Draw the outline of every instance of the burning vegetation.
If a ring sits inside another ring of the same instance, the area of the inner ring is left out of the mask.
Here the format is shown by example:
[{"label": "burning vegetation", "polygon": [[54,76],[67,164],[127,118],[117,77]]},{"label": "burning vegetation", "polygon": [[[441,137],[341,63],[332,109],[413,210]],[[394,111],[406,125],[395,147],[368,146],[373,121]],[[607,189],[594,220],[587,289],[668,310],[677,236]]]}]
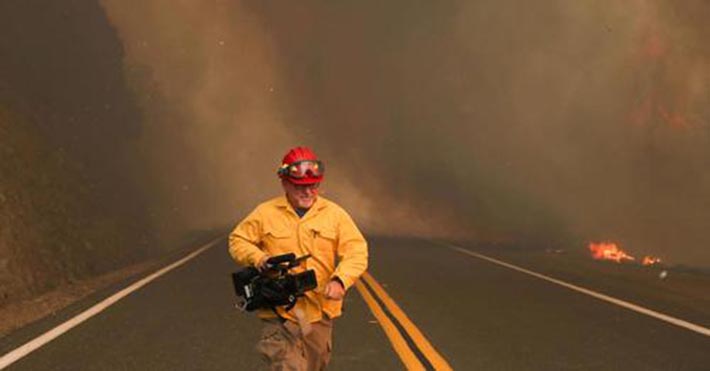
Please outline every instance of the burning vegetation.
[{"label": "burning vegetation", "polygon": [[598,243],[590,242],[589,249],[592,253],[592,257],[597,260],[610,260],[619,263],[623,261],[632,261],[636,259],[631,256],[618,247],[616,243],[606,242],[602,242]]},{"label": "burning vegetation", "polygon": [[642,261],[642,265],[647,266],[659,264],[661,263],[661,259],[657,257],[649,256],[645,256]]},{"label": "burning vegetation", "polygon": [[[590,242],[588,246],[593,258],[596,260],[602,260],[613,261],[617,263],[636,261],[636,258],[630,255],[619,247],[618,244],[611,242]],[[661,258],[648,255],[643,257],[640,261],[642,265],[647,266],[656,265],[661,263]]]}]

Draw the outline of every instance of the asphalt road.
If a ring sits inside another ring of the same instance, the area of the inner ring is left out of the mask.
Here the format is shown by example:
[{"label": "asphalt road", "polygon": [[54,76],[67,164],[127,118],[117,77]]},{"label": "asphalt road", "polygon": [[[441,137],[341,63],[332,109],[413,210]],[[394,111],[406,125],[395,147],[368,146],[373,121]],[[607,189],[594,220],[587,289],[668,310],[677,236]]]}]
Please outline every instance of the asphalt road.
[{"label": "asphalt road", "polygon": [[[370,240],[371,266],[369,271],[455,370],[710,370],[710,338],[482,260],[476,259],[428,241],[411,239],[374,239]],[[73,329],[11,365],[8,370],[249,370],[259,368],[260,361],[253,349],[259,330],[259,320],[233,309],[234,300],[229,275],[236,267],[227,255],[226,242],[222,241],[193,260],[161,277]],[[336,322],[332,370],[403,370],[403,364],[382,328],[359,293],[353,289],[346,296],[345,315]],[[51,318],[38,322],[0,340],[0,354],[4,354],[91,305],[121,287],[114,287],[73,306]]]}]

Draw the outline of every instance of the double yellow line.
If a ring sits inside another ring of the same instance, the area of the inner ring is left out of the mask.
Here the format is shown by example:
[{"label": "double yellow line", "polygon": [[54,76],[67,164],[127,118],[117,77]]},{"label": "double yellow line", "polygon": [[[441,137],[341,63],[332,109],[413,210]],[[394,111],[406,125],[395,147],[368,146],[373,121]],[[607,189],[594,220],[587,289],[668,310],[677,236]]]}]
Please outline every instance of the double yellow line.
[{"label": "double yellow line", "polygon": [[[417,350],[435,370],[453,370],[447,362],[435,349],[423,334],[374,278],[367,272],[361,277],[364,282],[358,281],[356,287],[383,329],[395,350],[408,370],[426,370],[422,359],[415,354],[415,350]],[[405,338],[406,335],[416,348],[412,349]],[[397,322],[404,331],[402,334],[393,320]],[[386,311],[381,306],[376,298],[385,305]]]}]

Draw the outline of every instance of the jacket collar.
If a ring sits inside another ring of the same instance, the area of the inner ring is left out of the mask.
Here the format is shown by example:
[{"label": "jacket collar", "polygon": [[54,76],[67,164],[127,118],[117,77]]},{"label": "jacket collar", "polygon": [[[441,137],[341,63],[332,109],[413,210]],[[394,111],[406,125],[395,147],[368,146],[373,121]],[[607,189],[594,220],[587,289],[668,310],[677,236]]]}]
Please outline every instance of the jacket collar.
[{"label": "jacket collar", "polygon": [[[293,210],[293,208],[288,201],[285,195],[282,195],[275,200],[275,205],[280,208],[289,209]],[[327,201],[323,197],[319,195],[316,200],[314,204],[311,208],[319,211],[327,206]]]}]

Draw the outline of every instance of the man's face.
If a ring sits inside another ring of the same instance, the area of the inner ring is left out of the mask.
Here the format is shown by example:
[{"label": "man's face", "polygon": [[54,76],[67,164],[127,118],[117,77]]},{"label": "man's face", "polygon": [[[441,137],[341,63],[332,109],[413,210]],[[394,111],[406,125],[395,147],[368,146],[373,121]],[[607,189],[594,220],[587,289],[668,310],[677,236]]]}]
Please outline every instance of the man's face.
[{"label": "man's face", "polygon": [[287,198],[290,204],[295,208],[309,209],[314,203],[318,195],[318,189],[319,183],[308,185],[296,185],[285,179],[281,181]]}]

